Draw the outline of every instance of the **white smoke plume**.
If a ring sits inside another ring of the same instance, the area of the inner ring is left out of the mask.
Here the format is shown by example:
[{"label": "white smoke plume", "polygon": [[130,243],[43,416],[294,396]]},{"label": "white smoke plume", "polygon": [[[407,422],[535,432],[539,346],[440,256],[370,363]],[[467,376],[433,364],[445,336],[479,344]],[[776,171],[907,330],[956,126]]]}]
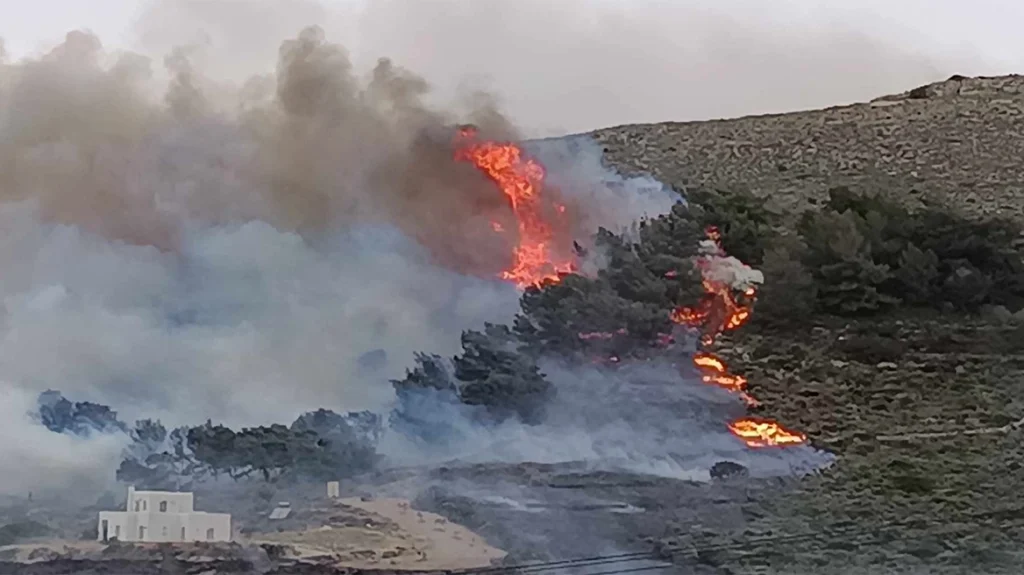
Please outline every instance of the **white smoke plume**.
[{"label": "white smoke plume", "polygon": [[[516,139],[518,131],[483,97],[465,114],[449,113],[426,105],[427,82],[384,59],[365,78],[354,71],[344,49],[316,28],[307,28],[281,43],[275,73],[244,81],[237,90],[199,72],[190,49],[174,49],[161,61],[105,50],[96,36],[78,31],[43,56],[0,65],[0,376],[6,441],[0,443],[0,492],[23,493],[27,486],[100,485],[111,480],[120,438],[71,439],[50,432],[26,416],[39,392],[56,388],[72,400],[110,404],[124,421],[157,417],[169,426],[216,421],[232,426],[288,422],[307,409],[386,410],[394,395],[388,379],[401,377],[416,351],[453,355],[462,330],[512,319],[519,297],[515,287],[493,278],[508,263],[512,245],[491,230],[490,221],[513,218],[505,196],[470,165],[453,160],[451,134],[457,122],[472,121],[487,136]],[[658,214],[677,197],[658,186],[640,200],[628,198],[637,185],[605,171],[591,146],[554,157],[550,176],[565,187],[549,189],[571,207],[573,234],[589,234],[595,225],[621,225],[637,213]]]}]

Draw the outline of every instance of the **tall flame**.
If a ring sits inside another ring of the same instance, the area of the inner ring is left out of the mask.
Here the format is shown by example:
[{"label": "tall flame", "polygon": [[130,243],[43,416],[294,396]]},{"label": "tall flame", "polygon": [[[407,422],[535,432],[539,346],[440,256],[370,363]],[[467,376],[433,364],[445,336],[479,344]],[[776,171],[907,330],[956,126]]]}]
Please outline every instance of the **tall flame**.
[{"label": "tall flame", "polygon": [[[544,169],[538,162],[525,156],[521,148],[513,143],[502,143],[476,140],[476,130],[468,126],[459,130],[459,139],[456,155],[457,160],[470,162],[488,176],[508,198],[518,223],[518,242],[513,252],[513,261],[510,267],[501,274],[502,278],[513,282],[522,288],[560,281],[561,275],[573,272],[575,266],[571,257],[559,258],[552,247],[556,235],[546,218],[551,210],[545,209],[552,206],[558,215],[564,214],[565,206],[545,202],[550,199],[544,197]],[[499,233],[503,231],[499,223],[493,221],[492,226]]]},{"label": "tall flame", "polygon": [[[707,239],[701,245],[702,254],[697,261],[705,293],[696,307],[681,307],[671,312],[670,317],[675,323],[702,330],[701,345],[710,345],[718,334],[741,327],[751,316],[753,302],[757,293],[756,286],[763,278],[734,258],[727,257],[720,243],[721,237],[718,228],[710,227],[706,230]],[[804,434],[788,430],[777,422],[758,418],[743,418],[729,424],[730,431],[750,447],[755,448],[793,445],[805,443],[808,439]],[[693,356],[694,366],[701,372],[703,381],[741,395],[748,405],[754,406],[759,403],[746,392],[747,378],[729,373],[724,361],[712,353],[701,351]]]}]

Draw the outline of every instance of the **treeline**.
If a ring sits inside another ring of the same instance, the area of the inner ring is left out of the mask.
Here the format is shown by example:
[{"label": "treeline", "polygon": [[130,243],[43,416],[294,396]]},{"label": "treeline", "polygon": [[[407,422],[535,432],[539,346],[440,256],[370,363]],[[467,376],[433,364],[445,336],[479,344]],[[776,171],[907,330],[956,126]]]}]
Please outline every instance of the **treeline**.
[{"label": "treeline", "polygon": [[660,342],[673,331],[668,312],[681,302],[694,302],[702,292],[700,276],[692,262],[700,240],[704,237],[703,219],[695,216],[694,208],[679,204],[668,215],[639,222],[631,230],[619,235],[600,229],[588,249],[579,248],[581,259],[599,270],[592,275],[567,275],[560,282],[527,289],[520,299],[521,309],[510,326],[487,325],[483,331],[466,331],[462,337],[462,353],[451,358],[421,353],[403,379],[392,381],[400,403],[390,418],[393,427],[431,441],[442,440],[450,427],[443,417],[432,417],[449,404],[471,407],[459,413],[482,425],[514,418],[529,424],[541,421],[554,389],[541,373],[537,362],[542,356],[557,357],[570,361],[592,361],[594,357],[619,362],[656,353]]},{"label": "treeline", "polygon": [[[1003,219],[973,220],[934,206],[911,210],[880,197],[835,188],[826,203],[793,221],[766,209],[762,200],[743,192],[695,192],[665,215],[639,222],[622,235],[600,230],[586,249],[579,248],[582,265],[595,273],[565,276],[562,281],[523,292],[520,311],[510,326],[490,325],[462,334],[462,352],[451,358],[421,353],[402,379],[391,381],[399,401],[390,418],[391,428],[430,442],[445,441],[457,421],[483,425],[514,419],[530,424],[542,421],[555,391],[537,364],[545,355],[567,361],[619,363],[658,355],[674,333],[668,310],[697,302],[704,290],[693,260],[707,225],[718,226],[725,251],[766,274],[754,308],[753,325],[803,328],[811,318],[824,316],[866,316],[910,308],[976,311],[987,305],[1002,305],[1013,311],[1024,307],[1024,270],[1021,227]],[[134,439],[117,477],[145,486],[167,486],[207,476],[281,478],[294,477],[335,478],[371,469],[377,460],[376,444],[383,425],[371,413],[341,415],[325,410],[303,415],[290,426],[276,425],[236,430],[212,424],[166,431],[159,422],[142,421],[129,428],[103,405],[69,402],[58,395],[43,395],[39,418],[57,432],[124,431]]]},{"label": "treeline", "polygon": [[[765,284],[754,317],[763,321],[801,324],[813,315],[860,317],[912,308],[975,313],[984,306],[1005,306],[1009,311],[1024,308],[1024,230],[1008,218],[972,219],[942,207],[928,206],[914,210],[878,195],[855,193],[845,188],[831,189],[828,200],[820,208],[803,213],[793,230],[787,230],[782,219],[757,206],[757,200],[747,193],[715,194],[718,219],[735,250],[738,237],[747,238],[743,247],[750,262],[765,273]],[[734,206],[753,206],[740,211]]]},{"label": "treeline", "polygon": [[971,312],[990,304],[1016,311],[1024,307],[1024,230],[1012,221],[996,218],[977,221],[936,205],[913,210],[879,196],[837,188],[830,191],[828,201],[793,221],[766,209],[764,201],[748,192],[699,191],[687,194],[688,204],[675,206],[668,214],[640,222],[626,234],[598,231],[589,253],[580,254],[600,271],[588,276],[572,275],[555,284],[526,290],[512,328],[491,325],[483,332],[467,332],[463,337],[464,353],[451,359],[421,354],[404,379],[392,382],[402,400],[393,420],[428,437],[442,436],[443,430],[417,419],[431,405],[424,396],[484,407],[489,418],[516,416],[526,422],[539,420],[552,390],[535,364],[542,355],[589,362],[598,357],[624,362],[658,353],[672,329],[667,311],[681,305],[692,305],[702,294],[701,278],[692,261],[707,226],[719,227],[725,251],[766,274],[752,320],[755,325],[802,328],[816,316],[862,317],[910,308]]},{"label": "treeline", "polygon": [[40,396],[37,417],[50,431],[85,436],[95,433],[125,433],[132,439],[116,472],[117,479],[144,489],[164,489],[187,488],[195,481],[210,477],[228,476],[236,480],[256,475],[265,480],[306,478],[320,480],[338,479],[371,470],[377,462],[376,446],[383,429],[380,416],[369,412],[338,413],[323,409],[301,415],[290,426],[275,425],[246,428],[237,431],[209,422],[201,426],[167,429],[161,422],[149,419],[137,421],[131,426],[117,419],[117,413],[106,406],[85,402],[71,402],[56,391],[47,391]]}]

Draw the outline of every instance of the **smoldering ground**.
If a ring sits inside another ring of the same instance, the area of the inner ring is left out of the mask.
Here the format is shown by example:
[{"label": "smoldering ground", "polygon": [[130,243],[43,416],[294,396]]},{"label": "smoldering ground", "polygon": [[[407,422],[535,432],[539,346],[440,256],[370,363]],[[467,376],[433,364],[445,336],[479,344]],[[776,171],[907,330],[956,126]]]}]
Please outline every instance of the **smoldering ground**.
[{"label": "smoldering ground", "polygon": [[[511,319],[519,302],[516,288],[493,278],[510,261],[513,238],[492,233],[491,221],[515,222],[506,198],[472,166],[453,160],[452,129],[459,122],[472,121],[486,137],[516,138],[516,130],[486,100],[460,117],[423,104],[428,83],[385,59],[363,76],[354,71],[343,49],[312,27],[282,42],[276,71],[231,91],[198,71],[182,49],[157,62],[136,54],[105,51],[97,37],[78,31],[42,57],[3,64],[0,73],[0,289],[4,299],[0,360],[9,438],[0,461],[19,463],[3,472],[2,490],[108,482],[121,445],[118,439],[80,440],[44,434],[23,416],[33,397],[45,389],[59,389],[74,400],[111,404],[124,420],[153,416],[171,426],[213,420],[234,426],[289,421],[305,409],[384,410],[394,395],[387,379],[400,376],[416,351],[455,354],[461,330]],[[623,180],[601,168],[597,148],[585,144],[547,152],[557,186],[547,190],[569,206],[571,233],[584,238],[598,225],[623,226],[640,214],[657,215],[679,197],[649,180]],[[162,67],[170,81],[162,87],[153,73]]]},{"label": "smoldering ground", "polygon": [[383,451],[403,463],[471,465],[485,463],[514,463],[568,464],[580,471],[623,472],[692,481],[710,481],[710,470],[717,462],[726,461],[742,464],[753,477],[801,476],[829,466],[834,456],[805,445],[779,449],[749,449],[728,430],[727,423],[745,414],[745,405],[738,396],[702,382],[684,369],[689,355],[679,354],[678,365],[666,359],[614,367],[569,365],[552,357],[541,362],[541,368],[558,392],[546,407],[543,421],[536,425],[525,425],[515,420],[482,427],[473,413],[478,408],[444,400],[444,394],[429,394],[415,398],[404,408],[414,412],[418,429],[430,429],[429,441],[418,440],[415,434],[392,433],[384,437]]}]

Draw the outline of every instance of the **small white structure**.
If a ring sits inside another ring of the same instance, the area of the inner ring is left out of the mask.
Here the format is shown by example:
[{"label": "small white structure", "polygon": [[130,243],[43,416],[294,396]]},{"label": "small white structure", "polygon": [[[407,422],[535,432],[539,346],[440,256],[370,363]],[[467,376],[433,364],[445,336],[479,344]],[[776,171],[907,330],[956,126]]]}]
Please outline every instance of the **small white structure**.
[{"label": "small white structure", "polygon": [[286,519],[290,515],[292,508],[291,510],[290,502],[283,501],[277,503],[277,505],[271,512],[268,517],[270,520],[279,520]]},{"label": "small white structure", "polygon": [[105,541],[112,539],[128,542],[168,542],[231,541],[231,514],[196,512],[193,508],[193,494],[189,492],[137,491],[130,486],[125,511],[103,511],[99,513],[98,540]]},{"label": "small white structure", "polygon": [[340,482],[336,481],[327,482],[327,497],[330,499],[336,499],[340,497]]}]

